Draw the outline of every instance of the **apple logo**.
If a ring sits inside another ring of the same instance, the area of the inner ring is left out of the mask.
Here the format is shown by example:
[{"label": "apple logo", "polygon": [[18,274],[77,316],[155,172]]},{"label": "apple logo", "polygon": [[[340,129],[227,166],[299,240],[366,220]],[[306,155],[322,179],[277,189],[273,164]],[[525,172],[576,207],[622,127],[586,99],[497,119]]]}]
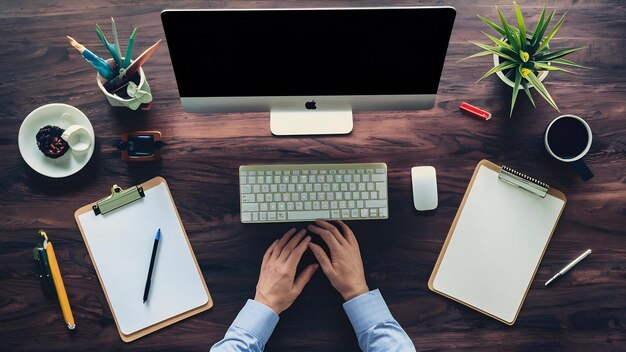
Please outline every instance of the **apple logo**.
[{"label": "apple logo", "polygon": [[316,103],[315,100],[313,100],[309,102],[305,102],[305,108],[309,110],[312,110],[317,109]]}]

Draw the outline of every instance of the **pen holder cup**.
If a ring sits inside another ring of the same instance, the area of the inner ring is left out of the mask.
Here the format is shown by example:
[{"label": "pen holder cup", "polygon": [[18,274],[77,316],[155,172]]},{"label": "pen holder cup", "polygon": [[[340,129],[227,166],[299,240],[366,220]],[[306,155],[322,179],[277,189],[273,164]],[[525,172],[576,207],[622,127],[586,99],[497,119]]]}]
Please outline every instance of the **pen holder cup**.
[{"label": "pen holder cup", "polygon": [[[104,86],[107,80],[98,73],[96,78],[97,84],[100,89],[106,97],[111,106],[118,107],[126,107],[132,110],[136,110],[140,108],[143,110],[149,110],[151,105],[152,99],[151,90],[142,67],[139,70],[127,85],[115,93],[109,92]],[[113,59],[109,59],[108,62],[113,66]]]}]

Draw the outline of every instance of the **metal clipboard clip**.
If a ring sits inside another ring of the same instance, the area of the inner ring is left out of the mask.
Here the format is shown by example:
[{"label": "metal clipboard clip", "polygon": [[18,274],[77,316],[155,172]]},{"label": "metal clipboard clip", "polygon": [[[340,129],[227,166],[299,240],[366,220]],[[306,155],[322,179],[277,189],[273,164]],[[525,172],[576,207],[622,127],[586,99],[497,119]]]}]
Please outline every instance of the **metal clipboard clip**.
[{"label": "metal clipboard clip", "polygon": [[546,195],[550,186],[545,183],[514,170],[506,166],[502,166],[502,168],[498,176],[499,179],[514,186],[524,189],[544,199]]},{"label": "metal clipboard clip", "polygon": [[101,214],[105,214],[111,211],[135,201],[145,196],[144,191],[142,187],[134,186],[125,190],[117,185],[113,185],[111,189],[111,195],[96,202],[96,204],[92,208],[96,216]]}]

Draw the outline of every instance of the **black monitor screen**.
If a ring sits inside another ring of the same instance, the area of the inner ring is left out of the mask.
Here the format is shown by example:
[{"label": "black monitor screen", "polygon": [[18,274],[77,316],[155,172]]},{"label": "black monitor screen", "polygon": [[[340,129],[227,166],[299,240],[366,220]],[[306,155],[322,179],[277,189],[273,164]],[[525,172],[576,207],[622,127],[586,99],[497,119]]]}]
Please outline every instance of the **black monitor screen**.
[{"label": "black monitor screen", "polygon": [[213,10],[163,11],[162,18],[166,37],[181,97],[309,96],[360,95],[436,94],[455,15],[453,7],[436,8],[344,9],[309,10]]}]

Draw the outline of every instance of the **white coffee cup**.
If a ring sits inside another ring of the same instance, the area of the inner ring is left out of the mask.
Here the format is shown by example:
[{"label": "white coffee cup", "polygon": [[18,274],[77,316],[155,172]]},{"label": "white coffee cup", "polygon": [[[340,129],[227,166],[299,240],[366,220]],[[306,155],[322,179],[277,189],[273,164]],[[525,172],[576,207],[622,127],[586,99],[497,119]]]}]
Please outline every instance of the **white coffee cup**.
[{"label": "white coffee cup", "polygon": [[68,143],[73,153],[80,155],[87,153],[90,147],[93,142],[92,138],[88,131],[83,126],[79,125],[70,125],[64,132],[61,137],[64,140]]}]

